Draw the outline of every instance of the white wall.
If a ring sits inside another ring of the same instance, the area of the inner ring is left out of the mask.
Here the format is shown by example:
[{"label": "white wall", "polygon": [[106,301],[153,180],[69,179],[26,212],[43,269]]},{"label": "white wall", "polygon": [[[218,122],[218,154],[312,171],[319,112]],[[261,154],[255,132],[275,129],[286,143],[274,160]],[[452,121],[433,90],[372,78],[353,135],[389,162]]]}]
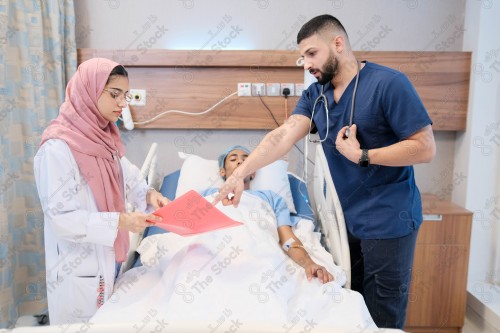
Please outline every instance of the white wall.
[{"label": "white wall", "polygon": [[[465,2],[461,0],[348,0],[314,0],[310,1],[286,0],[167,0],[105,0],[75,1],[77,17],[77,46],[81,47],[143,50],[147,47],[161,49],[210,49],[218,46],[224,49],[296,49],[296,34],[304,22],[317,15],[327,13],[339,18],[347,30],[355,50],[448,51],[461,51]],[[161,156],[158,164],[163,172],[168,173],[180,167],[180,161],[173,155],[180,150],[187,150],[209,158],[215,158],[222,148],[237,143],[254,147],[257,139],[264,135],[265,131],[220,131],[214,132],[178,130],[138,130],[128,134],[127,155],[133,162],[140,165],[146,154],[150,142],[157,141],[160,145]],[[416,167],[417,183],[422,191],[435,193],[445,198],[451,197],[450,185],[453,178],[454,145],[455,133],[437,132],[436,136],[438,155],[433,163]],[[297,154],[292,154],[290,170],[300,174],[300,163]],[[232,29],[231,25],[242,31],[226,45],[224,39]],[[224,18],[231,17],[231,22],[218,33],[216,28]],[[196,143],[205,137],[209,139],[210,145]],[[146,28],[153,21],[152,26]]]},{"label": "white wall", "polygon": [[[468,282],[468,290],[482,302],[496,309],[500,324],[500,257],[498,259],[500,242],[500,88],[500,16],[500,3],[489,1],[468,1],[466,6],[464,50],[473,52],[471,83],[469,100],[468,131],[457,136],[454,174],[463,173],[468,177],[453,190],[453,200],[474,212]],[[489,283],[497,280],[498,286],[493,289]]]}]

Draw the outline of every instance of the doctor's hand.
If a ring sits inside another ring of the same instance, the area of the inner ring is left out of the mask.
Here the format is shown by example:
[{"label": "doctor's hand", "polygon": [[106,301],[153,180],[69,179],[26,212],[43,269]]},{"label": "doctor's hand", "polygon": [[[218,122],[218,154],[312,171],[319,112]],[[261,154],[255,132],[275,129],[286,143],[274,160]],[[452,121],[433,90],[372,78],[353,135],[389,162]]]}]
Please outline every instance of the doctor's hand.
[{"label": "doctor's hand", "polygon": [[304,268],[305,270],[306,276],[309,282],[313,277],[317,277],[319,281],[323,283],[324,284],[333,281],[334,279],[333,275],[329,273],[327,269],[324,267],[312,262],[312,263],[308,265]]},{"label": "doctor's hand", "polygon": [[141,232],[147,227],[153,225],[157,222],[161,222],[162,218],[158,216],[151,214],[147,214],[139,212],[133,212],[129,213],[120,213],[119,217],[119,221],[118,228],[135,233]]},{"label": "doctor's hand", "polygon": [[[358,164],[362,152],[360,148],[360,144],[356,137],[357,127],[354,123],[350,128],[346,126],[341,129],[338,134],[335,142],[337,150],[345,157],[354,163]],[[347,128],[350,132],[348,137],[346,139],[345,135]]]},{"label": "doctor's hand", "polygon": [[165,197],[159,192],[152,188],[150,188],[147,193],[146,198],[146,203],[152,205],[155,209],[155,210],[160,208],[168,204],[170,201],[169,199]]},{"label": "doctor's hand", "polygon": [[215,205],[220,201],[225,206],[232,205],[236,208],[238,206],[244,187],[243,177],[239,177],[235,171],[231,176],[227,178],[226,182],[224,184],[219,190],[219,194],[215,198],[212,204]]}]

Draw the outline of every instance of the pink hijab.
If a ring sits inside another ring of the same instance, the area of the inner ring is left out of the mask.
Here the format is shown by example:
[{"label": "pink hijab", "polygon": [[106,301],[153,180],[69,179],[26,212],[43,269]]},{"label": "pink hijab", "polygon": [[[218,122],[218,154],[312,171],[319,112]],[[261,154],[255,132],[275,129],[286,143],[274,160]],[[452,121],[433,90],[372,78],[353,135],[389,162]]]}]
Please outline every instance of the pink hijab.
[{"label": "pink hijab", "polygon": [[[43,134],[41,144],[50,139],[60,139],[65,141],[69,146],[78,166],[81,175],[89,185],[95,198],[97,207],[100,212],[125,212],[125,206],[123,188],[123,178],[117,156],[122,157],[126,151],[116,124],[103,118],[98,108],[98,100],[105,86],[111,71],[119,64],[104,58],[94,58],[81,63],[76,72],[67,85],[65,101],[60,108],[59,116],[51,122]],[[128,232],[119,229],[114,245],[116,261],[125,262],[129,246],[129,239]]]}]

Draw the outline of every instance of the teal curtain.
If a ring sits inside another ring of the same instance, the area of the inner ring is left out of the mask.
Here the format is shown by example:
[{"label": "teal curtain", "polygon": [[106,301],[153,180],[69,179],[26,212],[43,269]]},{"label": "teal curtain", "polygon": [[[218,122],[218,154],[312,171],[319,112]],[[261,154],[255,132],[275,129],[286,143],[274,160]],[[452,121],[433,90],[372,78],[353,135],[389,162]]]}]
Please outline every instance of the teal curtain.
[{"label": "teal curtain", "polygon": [[43,241],[43,215],[36,189],[33,173],[33,158],[37,150],[42,132],[52,119],[57,116],[59,107],[63,101],[67,82],[76,69],[75,18],[73,1],[57,0],[0,0],[0,181],[0,328],[12,327],[19,316],[47,313],[44,250]]}]

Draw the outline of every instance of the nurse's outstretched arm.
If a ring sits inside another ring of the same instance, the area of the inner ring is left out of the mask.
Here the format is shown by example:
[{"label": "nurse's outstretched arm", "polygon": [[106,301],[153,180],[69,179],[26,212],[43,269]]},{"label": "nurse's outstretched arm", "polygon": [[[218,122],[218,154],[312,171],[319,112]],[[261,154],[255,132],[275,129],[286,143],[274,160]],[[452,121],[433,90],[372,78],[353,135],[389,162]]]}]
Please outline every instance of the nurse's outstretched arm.
[{"label": "nurse's outstretched arm", "polygon": [[221,201],[225,205],[229,205],[238,206],[244,188],[243,183],[243,179],[257,170],[277,160],[288,153],[295,143],[307,135],[309,128],[309,118],[302,115],[292,115],[287,119],[285,123],[267,134],[255,149],[237,169],[233,173],[219,190],[219,194],[213,202],[214,205]]}]

